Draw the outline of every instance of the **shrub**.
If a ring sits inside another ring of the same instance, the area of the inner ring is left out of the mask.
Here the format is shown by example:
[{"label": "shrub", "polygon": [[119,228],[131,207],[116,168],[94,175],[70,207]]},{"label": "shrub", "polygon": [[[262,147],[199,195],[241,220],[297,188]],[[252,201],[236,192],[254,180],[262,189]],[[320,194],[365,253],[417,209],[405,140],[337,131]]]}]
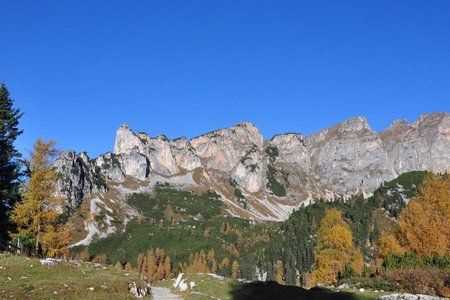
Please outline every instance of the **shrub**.
[{"label": "shrub", "polygon": [[399,284],[390,278],[380,277],[353,277],[349,278],[344,278],[339,281],[339,284],[346,283],[354,287],[358,288],[362,288],[376,290],[395,291],[399,289]]},{"label": "shrub", "polygon": [[396,253],[391,254],[384,258],[383,262],[383,266],[388,270],[403,268],[426,267],[433,267],[441,269],[446,269],[450,268],[450,256],[442,256],[438,254],[431,256],[425,256],[421,258],[415,254],[410,252],[406,252],[402,254]]},{"label": "shrub", "polygon": [[410,269],[401,269],[388,271],[385,277],[398,283],[402,289],[412,293],[419,294],[436,295],[446,297],[450,297],[450,277],[449,272],[435,268],[414,268]]}]

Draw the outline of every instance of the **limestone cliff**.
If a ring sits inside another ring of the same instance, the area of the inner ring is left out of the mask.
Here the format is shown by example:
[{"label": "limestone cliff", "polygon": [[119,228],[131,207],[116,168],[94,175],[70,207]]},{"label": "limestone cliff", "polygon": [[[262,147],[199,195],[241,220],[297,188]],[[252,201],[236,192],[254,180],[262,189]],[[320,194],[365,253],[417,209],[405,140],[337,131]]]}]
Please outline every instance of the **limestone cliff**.
[{"label": "limestone cliff", "polygon": [[416,170],[427,170],[435,172],[450,171],[450,115],[446,113],[424,114],[411,124],[405,121],[397,121],[380,133],[371,129],[366,119],[362,117],[353,118],[307,136],[295,133],[277,135],[265,141],[256,126],[246,122],[239,123],[232,127],[213,131],[192,139],[181,138],[170,140],[163,136],[152,137],[144,133],[135,133],[125,124],[117,130],[114,151],[90,160],[86,153],[65,152],[55,164],[59,174],[58,189],[60,193],[67,196],[69,207],[74,208],[94,194],[109,195],[114,195],[114,203],[125,202],[126,195],[134,191],[151,191],[156,182],[166,182],[181,189],[196,191],[215,190],[227,205],[228,213],[252,219],[268,219],[277,220],[286,218],[294,208],[318,198],[330,198],[358,193],[371,194],[382,182],[390,180],[405,172]]}]

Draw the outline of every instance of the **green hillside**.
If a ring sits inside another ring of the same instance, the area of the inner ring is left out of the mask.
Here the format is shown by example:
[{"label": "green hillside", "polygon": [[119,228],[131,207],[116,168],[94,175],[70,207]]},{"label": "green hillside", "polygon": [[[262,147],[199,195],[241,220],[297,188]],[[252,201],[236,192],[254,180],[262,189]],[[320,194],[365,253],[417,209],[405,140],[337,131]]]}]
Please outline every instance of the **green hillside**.
[{"label": "green hillside", "polygon": [[[289,219],[283,222],[256,223],[238,218],[221,216],[221,199],[214,193],[195,194],[177,190],[167,186],[158,186],[153,194],[133,194],[127,201],[139,210],[145,218],[132,220],[127,226],[125,232],[111,235],[95,242],[88,247],[92,257],[101,254],[106,254],[108,263],[124,262],[129,261],[135,265],[138,254],[146,252],[150,248],[162,248],[171,257],[174,273],[179,271],[179,263],[189,263],[189,255],[213,249],[218,263],[226,257],[231,261],[236,260],[239,264],[239,277],[251,279],[256,279],[255,268],[267,272],[267,279],[275,279],[275,265],[278,260],[283,263],[283,271],[287,284],[294,284],[299,275],[312,269],[314,262],[315,233],[326,209],[334,207],[342,211],[353,232],[356,245],[363,251],[366,261],[377,256],[371,244],[379,238],[380,232],[392,225],[392,217],[396,217],[404,207],[404,199],[414,196],[423,181],[426,172],[412,172],[403,174],[393,181],[387,182],[374,192],[373,196],[365,199],[360,195],[328,202],[320,200],[314,204],[300,208],[293,212]],[[230,268],[218,269],[220,275],[230,276],[231,272]],[[81,251],[83,247],[77,247],[74,252]]]}]

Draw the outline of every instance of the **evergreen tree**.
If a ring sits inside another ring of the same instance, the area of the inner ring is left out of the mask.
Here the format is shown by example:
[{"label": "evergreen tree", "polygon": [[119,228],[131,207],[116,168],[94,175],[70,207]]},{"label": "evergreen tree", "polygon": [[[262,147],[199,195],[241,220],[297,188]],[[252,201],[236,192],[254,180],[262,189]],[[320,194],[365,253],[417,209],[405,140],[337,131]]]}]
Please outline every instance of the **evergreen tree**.
[{"label": "evergreen tree", "polygon": [[18,124],[22,114],[20,110],[13,107],[13,101],[10,96],[5,84],[1,84],[0,89],[0,116],[1,120],[0,125],[0,247],[8,238],[8,231],[12,230],[12,225],[9,219],[9,215],[12,208],[20,198],[19,188],[20,168],[20,164],[19,159],[21,155],[14,147],[14,141],[23,131],[18,129]]}]

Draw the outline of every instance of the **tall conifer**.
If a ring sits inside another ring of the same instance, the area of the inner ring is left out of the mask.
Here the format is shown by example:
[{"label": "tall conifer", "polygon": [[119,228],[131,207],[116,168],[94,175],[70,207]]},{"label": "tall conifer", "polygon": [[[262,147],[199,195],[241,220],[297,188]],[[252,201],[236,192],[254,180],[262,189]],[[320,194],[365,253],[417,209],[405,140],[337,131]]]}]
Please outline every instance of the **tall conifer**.
[{"label": "tall conifer", "polygon": [[13,206],[20,198],[19,188],[20,184],[19,180],[20,176],[20,164],[19,159],[21,155],[14,147],[14,143],[16,139],[23,131],[18,129],[19,120],[22,115],[21,111],[13,106],[14,102],[10,97],[9,91],[3,83],[0,86],[0,174],[0,246],[8,240],[8,233],[12,228],[12,224],[9,220],[9,215]]}]

